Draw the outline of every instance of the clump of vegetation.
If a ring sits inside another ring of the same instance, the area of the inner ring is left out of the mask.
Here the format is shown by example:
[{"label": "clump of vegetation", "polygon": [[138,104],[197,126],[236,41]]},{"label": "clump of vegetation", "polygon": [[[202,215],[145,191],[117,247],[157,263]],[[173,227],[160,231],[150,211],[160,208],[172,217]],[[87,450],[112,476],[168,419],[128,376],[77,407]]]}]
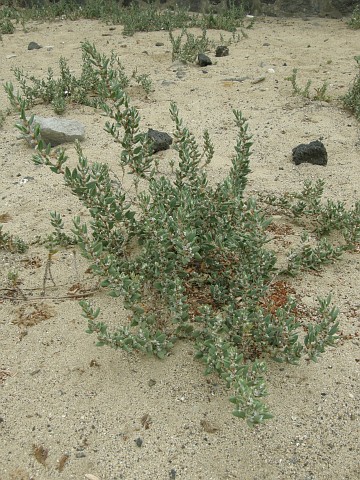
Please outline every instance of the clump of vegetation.
[{"label": "clump of vegetation", "polygon": [[[266,394],[264,376],[267,361],[297,363],[302,356],[315,360],[330,345],[335,345],[336,339],[338,310],[332,306],[330,297],[320,299],[316,320],[307,321],[297,313],[295,298],[287,291],[280,303],[274,289],[284,274],[277,269],[277,254],[269,248],[267,232],[271,221],[256,199],[246,195],[252,144],[247,122],[239,110],[233,111],[237,138],[229,172],[225,179],[212,186],[208,178],[207,169],[215,152],[209,133],[205,131],[202,146],[183,123],[176,105],[171,103],[170,114],[174,124],[175,149],[178,155],[172,178],[159,174],[148,136],[141,130],[139,113],[131,104],[108,58],[99,55],[94,46],[89,51],[92,63],[102,74],[104,90],[102,108],[108,117],[105,128],[121,148],[120,164],[123,174],[133,179],[132,192],[124,190],[118,175],[115,180],[106,163],[89,163],[79,144],[77,146],[78,162],[75,168],[68,168],[66,151],[61,148],[54,150],[44,144],[37,128],[32,132],[36,146],[35,162],[48,167],[63,177],[65,183],[89,211],[92,220],[85,224],[80,217],[74,218],[72,232],[83,255],[90,261],[92,271],[102,279],[101,284],[112,297],[121,297],[130,316],[113,330],[105,323],[99,320],[100,310],[87,302],[80,303],[88,325],[88,332],[97,335],[98,345],[151,354],[164,358],[178,340],[186,339],[193,343],[195,356],[206,365],[205,374],[216,372],[228,386],[234,415],[246,419],[249,424],[258,424],[272,416],[262,399]],[[360,239],[359,206],[348,212],[342,204],[321,205],[322,184],[307,184],[299,198],[290,196],[283,201],[269,198],[266,202],[280,205],[296,218],[313,216],[320,240],[317,244],[316,258],[306,254],[300,255],[290,273],[296,276],[305,268],[319,267],[338,257],[328,254],[328,243],[322,242],[320,238],[330,239],[330,232],[347,229],[346,241],[349,248]],[[13,97],[20,111],[19,129],[26,137],[31,131],[33,118],[26,115],[27,100],[18,95]],[[53,213],[52,222],[60,242],[73,238],[63,236],[64,227],[58,214]]]},{"label": "clump of vegetation", "polygon": [[7,18],[2,18],[4,19],[0,19],[0,34],[10,34],[14,33],[15,29],[15,27],[11,21],[11,20]]},{"label": "clump of vegetation", "polygon": [[189,63],[195,62],[199,53],[204,53],[209,50],[213,44],[207,36],[207,32],[205,28],[203,28],[201,36],[196,36],[192,33],[188,32],[187,29],[183,29],[179,36],[175,37],[172,31],[169,32],[169,36],[172,46],[172,60],[179,60],[185,63],[191,62]]},{"label": "clump of vegetation", "polygon": [[360,56],[354,57],[358,67],[358,72],[348,92],[342,99],[344,106],[352,112],[359,121],[360,119]]},{"label": "clump of vegetation", "polygon": [[235,4],[235,2],[229,2],[228,7],[217,13],[209,12],[211,13],[203,15],[202,20],[202,26],[203,28],[229,31],[234,33],[237,29],[242,28],[251,29],[253,26],[255,21],[253,17],[249,24],[245,27],[244,20],[246,14],[244,2],[240,4]]},{"label": "clump of vegetation", "polygon": [[[262,201],[271,206],[276,207],[277,211],[303,225],[304,229],[300,244],[288,253],[288,265],[282,273],[297,275],[300,271],[309,270],[319,270],[323,266],[340,258],[344,252],[353,250],[360,242],[360,201],[356,202],[353,208],[346,209],[343,203],[330,200],[322,203],[322,198],[324,191],[324,181],[318,180],[314,184],[310,181],[305,181],[303,191],[296,193],[278,196],[274,195],[260,196]],[[339,236],[337,244],[330,242],[329,237],[335,233]],[[312,232],[311,236],[307,233],[308,229]]]},{"label": "clump of vegetation", "polygon": [[309,99],[314,100],[329,102],[330,98],[327,93],[328,83],[324,82],[321,86],[314,89],[316,93],[312,94],[310,92],[310,88],[312,84],[312,80],[308,79],[304,88],[300,87],[297,81],[297,77],[298,69],[294,68],[291,76],[285,78],[285,80],[290,81],[293,89],[293,93],[304,97]]},{"label": "clump of vegetation", "polygon": [[28,245],[20,238],[18,236],[14,236],[10,234],[3,231],[3,228],[1,224],[0,226],[0,249],[3,249],[12,253],[24,253],[28,249]]},{"label": "clump of vegetation", "polygon": [[360,29],[360,5],[357,5],[354,9],[352,14],[351,17],[347,23],[348,26],[353,29]]},{"label": "clump of vegetation", "polygon": [[[76,1],[66,0],[60,0],[56,2],[44,2],[40,5],[36,2],[30,2],[31,7],[19,9],[14,6],[3,7],[3,11],[6,12],[7,17],[21,22],[25,29],[25,21],[32,20],[54,21],[60,18],[75,20],[82,18],[87,19],[100,19],[109,23],[123,25],[123,34],[132,35],[137,32],[154,31],[179,29],[194,27],[215,28],[234,32],[238,28],[243,27],[245,12],[243,5],[235,6],[232,2],[229,9],[226,8],[218,14],[195,14],[182,7],[159,9],[155,4],[141,5],[134,3],[125,8],[120,1],[112,0],[86,0],[80,4]],[[251,28],[252,22],[245,28]]]},{"label": "clump of vegetation", "polygon": [[[19,68],[14,68],[13,72],[20,87],[21,94],[26,101],[26,108],[32,107],[36,101],[40,100],[46,104],[51,104],[56,114],[63,114],[69,102],[91,106],[97,108],[108,96],[108,81],[116,81],[120,88],[124,89],[130,85],[130,79],[127,75],[119,57],[113,52],[108,60],[113,75],[111,79],[104,78],[103,72],[98,66],[103,64],[103,56],[95,51],[95,47],[86,41],[82,43],[82,69],[79,79],[71,72],[67,60],[61,56],[59,63],[60,76],[56,79],[53,71],[49,66],[47,76],[44,80],[25,73]],[[133,72],[132,78],[143,87],[147,94],[152,90],[152,83],[149,75]],[[9,82],[4,85],[10,101],[13,106],[17,106],[13,84]]]}]

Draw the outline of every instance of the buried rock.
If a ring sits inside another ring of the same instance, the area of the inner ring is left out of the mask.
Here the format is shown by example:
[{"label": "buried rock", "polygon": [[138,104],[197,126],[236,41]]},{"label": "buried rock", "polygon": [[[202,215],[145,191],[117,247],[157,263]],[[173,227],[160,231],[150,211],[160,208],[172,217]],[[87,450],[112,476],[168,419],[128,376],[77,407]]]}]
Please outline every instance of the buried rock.
[{"label": "buried rock", "polygon": [[320,165],[325,166],[327,163],[327,152],[324,145],[321,141],[317,140],[311,142],[308,144],[301,144],[294,148],[293,148],[292,152],[293,162],[297,165],[304,163],[310,163],[316,165]]},{"label": "buried rock", "polygon": [[221,45],[216,48],[215,56],[218,57],[228,56],[229,54],[229,48],[226,46]]},{"label": "buried rock", "polygon": [[152,153],[155,153],[159,151],[166,150],[169,148],[173,141],[171,136],[165,132],[158,131],[153,129],[149,128],[148,133],[149,134],[147,134],[150,139],[152,143]]},{"label": "buried rock", "polygon": [[41,137],[46,144],[50,143],[52,147],[64,143],[76,142],[74,140],[83,140],[85,136],[85,126],[81,123],[74,120],[62,119],[55,117],[45,117],[35,116],[32,126],[32,131],[37,123],[40,127],[40,131]]}]

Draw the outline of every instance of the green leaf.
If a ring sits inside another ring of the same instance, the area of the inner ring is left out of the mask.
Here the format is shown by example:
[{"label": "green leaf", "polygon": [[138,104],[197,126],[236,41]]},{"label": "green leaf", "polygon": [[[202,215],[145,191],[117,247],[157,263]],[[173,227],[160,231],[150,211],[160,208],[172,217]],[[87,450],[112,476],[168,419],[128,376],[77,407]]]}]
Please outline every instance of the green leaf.
[{"label": "green leaf", "polygon": [[244,411],[235,410],[231,413],[235,416],[239,418],[243,419],[247,416],[246,415]]}]

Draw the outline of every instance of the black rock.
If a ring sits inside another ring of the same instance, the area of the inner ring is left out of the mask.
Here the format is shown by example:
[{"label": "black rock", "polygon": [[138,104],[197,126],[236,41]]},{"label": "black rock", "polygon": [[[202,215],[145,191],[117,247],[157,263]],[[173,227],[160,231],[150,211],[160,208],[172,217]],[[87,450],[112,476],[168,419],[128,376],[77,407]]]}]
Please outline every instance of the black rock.
[{"label": "black rock", "polygon": [[164,46],[164,43],[162,42],[157,42],[156,41],[155,46]]},{"label": "black rock", "polygon": [[28,50],[42,49],[40,48],[42,48],[38,43],[31,41],[28,45]]},{"label": "black rock", "polygon": [[229,54],[229,48],[226,46],[218,46],[215,53],[216,57],[221,57],[230,55]]},{"label": "black rock", "polygon": [[135,442],[138,447],[141,447],[143,443],[143,441],[139,436],[136,440],[135,438]]},{"label": "black rock", "polygon": [[204,67],[210,65],[212,65],[212,62],[210,58],[206,55],[202,53],[201,53],[199,54],[198,55],[198,62],[199,66]]},{"label": "black rock", "polygon": [[327,163],[327,152],[324,145],[321,141],[318,140],[310,142],[309,144],[301,144],[296,147],[292,150],[293,162],[297,165],[304,163],[310,163],[316,165],[320,165],[325,166]]},{"label": "black rock", "polygon": [[149,128],[148,133],[148,137],[151,139],[152,143],[152,152],[155,153],[159,151],[166,150],[169,148],[172,143],[172,137],[165,132],[162,132]]}]

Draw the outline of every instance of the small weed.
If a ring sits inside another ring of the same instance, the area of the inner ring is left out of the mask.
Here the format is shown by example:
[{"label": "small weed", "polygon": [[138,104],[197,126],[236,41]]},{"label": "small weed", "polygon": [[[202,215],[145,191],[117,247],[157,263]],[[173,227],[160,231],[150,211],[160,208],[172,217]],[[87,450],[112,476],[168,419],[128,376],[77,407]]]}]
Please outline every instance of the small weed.
[{"label": "small weed", "polygon": [[350,19],[347,23],[348,27],[352,29],[360,29],[360,5],[357,5],[354,9]]},{"label": "small weed", "polygon": [[[239,27],[244,27],[244,23],[245,11],[243,5],[235,5],[235,2],[229,2],[229,6],[225,8],[219,13],[211,13],[203,15],[201,23],[203,28],[209,29],[226,30],[224,31],[235,32]],[[252,28],[254,23],[253,21],[245,28]]]},{"label": "small weed", "polygon": [[[55,112],[60,115],[64,112],[69,103],[79,104],[96,107],[106,99],[108,94],[108,85],[104,76],[105,72],[97,68],[103,57],[89,42],[85,41],[82,45],[82,70],[79,79],[71,73],[67,60],[61,56],[59,66],[60,73],[58,78],[54,79],[54,71],[49,67],[46,79],[39,79],[31,75],[26,74],[19,68],[14,68],[13,73],[19,85],[22,96],[26,101],[26,108],[32,107],[36,101],[40,100],[47,104],[51,104]],[[105,69],[111,69],[113,77],[111,81],[116,81],[123,90],[131,83],[118,56],[113,52],[110,57]],[[152,83],[148,74],[141,75],[133,74],[135,81],[144,88],[147,94],[151,91]],[[4,87],[12,106],[16,108],[18,104],[12,82],[7,82]]]},{"label": "small weed", "polygon": [[2,18],[4,19],[0,19],[0,34],[10,34],[14,33],[15,29],[15,27],[12,22],[9,18]]},{"label": "small weed", "polygon": [[153,90],[153,84],[149,74],[138,74],[137,71],[137,67],[133,72],[132,76],[138,84],[142,86],[142,87],[147,94],[151,93]]},{"label": "small weed", "polygon": [[12,253],[24,253],[28,249],[28,245],[21,239],[18,236],[14,236],[8,233],[3,232],[2,227],[2,225],[0,225],[0,249],[3,249],[8,251]]},{"label": "small weed", "polygon": [[347,93],[342,99],[344,106],[354,114],[356,118],[360,121],[360,56],[355,56],[355,60],[357,63],[358,71],[352,85]]},{"label": "small weed", "polygon": [[195,61],[199,53],[204,53],[210,49],[213,44],[207,37],[207,31],[203,27],[201,36],[195,36],[193,33],[189,33],[186,28],[182,30],[179,36],[175,37],[172,31],[169,32],[169,35],[172,46],[172,60],[179,60],[184,63],[191,63]]},{"label": "small weed", "polygon": [[324,82],[321,86],[315,89],[315,93],[313,94],[310,93],[310,88],[312,84],[312,80],[308,79],[304,88],[300,87],[297,82],[297,75],[298,69],[294,68],[291,76],[285,78],[285,80],[290,81],[292,85],[293,89],[293,94],[296,94],[312,100],[316,100],[328,102],[330,101],[330,97],[327,95],[328,83]]},{"label": "small weed", "polygon": [[8,108],[6,111],[2,110],[0,110],[0,128],[2,128],[5,122],[7,116],[10,112]]}]

